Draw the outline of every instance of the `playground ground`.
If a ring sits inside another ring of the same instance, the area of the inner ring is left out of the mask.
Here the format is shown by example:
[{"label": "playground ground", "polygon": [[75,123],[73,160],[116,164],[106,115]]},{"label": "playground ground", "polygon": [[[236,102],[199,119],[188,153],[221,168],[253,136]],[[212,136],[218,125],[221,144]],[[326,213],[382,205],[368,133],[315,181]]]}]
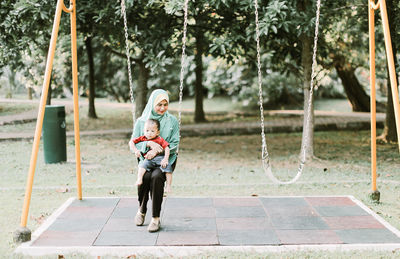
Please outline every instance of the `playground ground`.
[{"label": "playground ground", "polygon": [[[219,197],[290,196],[323,196],[352,195],[394,227],[400,229],[399,187],[400,177],[398,152],[396,145],[378,145],[378,187],[381,192],[381,203],[377,204],[367,199],[370,188],[369,149],[369,132],[364,130],[360,131],[353,130],[347,131],[319,131],[315,133],[315,155],[319,158],[307,165],[303,175],[297,183],[289,186],[278,186],[271,184],[261,169],[260,158],[260,136],[256,134],[242,135],[183,137],[179,165],[174,175],[174,185],[171,197]],[[84,197],[135,197],[136,193],[133,185],[136,169],[135,164],[127,162],[132,159],[126,147],[126,135],[105,135],[83,136],[81,145]],[[1,203],[4,209],[1,218],[1,236],[0,253],[9,259],[16,246],[12,242],[12,233],[19,224],[19,220],[25,186],[26,176],[32,143],[29,139],[23,140],[5,140],[0,142],[2,182],[1,187]],[[75,170],[73,146],[73,139],[68,137],[68,163],[53,165],[45,165],[39,156],[28,226],[31,230],[35,230],[58,208],[67,200],[75,195]],[[275,133],[268,136],[269,145],[274,172],[283,179],[292,176],[297,167],[297,156],[301,139],[300,132],[292,133]],[[361,250],[347,251],[289,251],[278,254],[270,253],[261,256],[275,258],[399,258],[399,250],[374,252]],[[217,257],[258,258],[262,255],[256,252],[219,251],[210,253],[205,252],[201,257],[210,258]],[[79,253],[66,258],[85,258]]]}]

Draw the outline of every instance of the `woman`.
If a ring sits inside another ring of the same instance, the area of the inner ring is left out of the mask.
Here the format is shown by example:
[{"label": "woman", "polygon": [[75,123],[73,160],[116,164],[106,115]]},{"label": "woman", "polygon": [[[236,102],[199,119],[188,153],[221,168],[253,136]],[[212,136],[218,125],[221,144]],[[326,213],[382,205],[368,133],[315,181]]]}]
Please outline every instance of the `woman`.
[{"label": "woman", "polygon": [[[137,119],[131,139],[141,136],[144,132],[144,123],[149,119],[157,119],[160,123],[160,136],[166,140],[169,144],[170,151],[169,162],[174,170],[177,156],[177,149],[179,142],[179,123],[175,116],[168,113],[169,98],[167,92],[161,89],[158,89],[153,91],[140,118]],[[138,186],[138,193],[139,209],[135,218],[135,224],[139,226],[143,225],[147,208],[147,204],[150,192],[152,203],[152,218],[148,228],[148,232],[155,232],[159,230],[160,226],[160,214],[164,191],[164,184],[166,180],[165,174],[158,168],[151,171],[146,171],[143,177],[143,183]],[[158,144],[152,141],[145,141],[136,144],[136,148],[144,154],[145,152],[145,158],[150,160],[163,151],[163,148]],[[130,148],[132,149],[133,142],[129,141]]]}]

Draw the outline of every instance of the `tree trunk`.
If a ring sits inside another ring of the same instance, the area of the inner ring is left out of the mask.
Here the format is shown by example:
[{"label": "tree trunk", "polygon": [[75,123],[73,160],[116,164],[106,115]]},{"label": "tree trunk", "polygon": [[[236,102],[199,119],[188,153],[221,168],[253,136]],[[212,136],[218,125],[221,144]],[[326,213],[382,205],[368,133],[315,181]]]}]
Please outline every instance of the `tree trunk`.
[{"label": "tree trunk", "polygon": [[[386,116],[384,128],[382,133],[379,137],[379,140],[381,140],[386,143],[397,142],[397,131],[395,118],[393,102],[392,93],[390,82],[390,80],[388,80],[387,87],[388,96],[387,97]],[[388,73],[388,79],[389,77],[389,71]]]},{"label": "tree trunk", "polygon": [[348,99],[352,106],[352,110],[355,112],[370,112],[370,98],[365,91],[362,86],[359,82],[355,74],[355,70],[350,63],[346,62],[342,58],[343,62],[336,62],[335,68],[341,81]]},{"label": "tree trunk", "polygon": [[[387,68],[387,91],[388,95],[387,98],[386,113],[386,117],[384,129],[379,139],[385,142],[398,142],[396,124],[394,110],[392,94],[391,85],[389,78],[389,68]],[[397,25],[394,21],[394,7],[393,0],[387,0],[387,8],[390,31],[392,38],[393,40],[397,29]],[[392,40],[392,46],[393,56],[396,57],[397,54],[396,41]],[[394,60],[395,67],[397,69],[398,63],[395,57]],[[397,75],[396,79],[397,81]]]},{"label": "tree trunk", "polygon": [[28,99],[31,100],[32,100],[33,96],[32,97],[33,93],[33,89],[30,87],[28,87],[27,90]]},{"label": "tree trunk", "polygon": [[[305,35],[301,37],[302,45],[302,57],[301,61],[303,70],[303,75],[304,109],[303,129],[302,140],[302,144],[305,148],[305,159],[308,160],[312,159],[314,155],[313,152],[313,143],[314,121],[314,113],[313,96],[311,96],[311,106],[309,108],[310,96],[311,68],[312,66],[312,45],[313,39]],[[308,109],[310,108],[311,110],[310,114],[308,114]]]},{"label": "tree trunk", "polygon": [[204,91],[202,82],[203,80],[203,63],[202,58],[204,51],[204,37],[203,33],[200,29],[196,29],[196,36],[195,34],[196,42],[195,65],[196,65],[195,70],[196,79],[195,80],[195,114],[194,121],[197,122],[202,122],[206,121],[203,106],[203,101],[204,95],[203,91]]},{"label": "tree trunk", "polygon": [[85,38],[85,44],[88,58],[89,72],[89,85],[88,98],[89,106],[88,113],[88,117],[96,119],[97,117],[95,109],[95,77],[94,72],[95,74],[94,63],[94,59],[92,49],[92,38],[93,37],[89,36]]},{"label": "tree trunk", "polygon": [[138,83],[135,92],[135,114],[136,118],[140,117],[145,107],[147,99],[148,88],[147,83],[148,85],[149,72],[150,72],[148,68],[146,68],[146,64],[143,61],[143,59],[139,60],[136,60],[136,64],[138,65],[139,72],[138,79]]},{"label": "tree trunk", "polygon": [[[313,152],[313,144],[314,122],[314,117],[313,96],[311,96],[311,104],[309,108],[310,88],[310,80],[312,64],[312,46],[313,38],[312,38],[304,33],[300,36],[300,40],[302,48],[301,53],[301,65],[303,72],[302,76],[303,78],[304,106],[303,130],[302,135],[302,145],[305,149],[304,158],[308,160],[312,159],[314,155]],[[297,10],[300,12],[304,12],[312,6],[309,0],[303,0],[297,2]],[[308,109],[310,108],[311,110],[310,114],[308,114]]]}]

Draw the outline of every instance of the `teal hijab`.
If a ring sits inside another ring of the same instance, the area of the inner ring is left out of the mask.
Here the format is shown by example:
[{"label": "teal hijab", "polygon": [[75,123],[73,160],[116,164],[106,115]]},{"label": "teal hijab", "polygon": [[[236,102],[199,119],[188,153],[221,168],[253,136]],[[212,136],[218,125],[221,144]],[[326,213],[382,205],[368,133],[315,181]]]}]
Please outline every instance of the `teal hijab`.
[{"label": "teal hijab", "polygon": [[168,136],[169,130],[173,125],[170,125],[172,121],[168,118],[172,116],[171,115],[167,110],[163,115],[158,114],[154,109],[155,106],[160,102],[164,100],[166,100],[169,104],[169,99],[168,94],[165,90],[161,89],[157,89],[152,92],[146,105],[144,110],[143,111],[141,117],[137,120],[142,121],[140,122],[144,124],[148,119],[154,119],[159,121],[160,123],[160,136],[164,138]]},{"label": "teal hijab", "polygon": [[[157,119],[160,123],[160,136],[166,140],[170,145],[171,155],[170,153],[169,163],[172,164],[176,159],[176,154],[177,148],[179,144],[179,125],[178,121],[175,116],[174,116],[167,111],[162,115],[158,114],[153,108],[161,101],[166,100],[169,104],[169,99],[168,94],[165,90],[161,89],[157,89],[152,92],[146,105],[141,116],[137,120],[135,124],[134,131],[132,135],[132,139],[137,137],[143,135],[144,131],[144,123],[149,119]],[[143,141],[140,143],[136,144],[137,148],[142,151],[145,151],[146,148]]]}]

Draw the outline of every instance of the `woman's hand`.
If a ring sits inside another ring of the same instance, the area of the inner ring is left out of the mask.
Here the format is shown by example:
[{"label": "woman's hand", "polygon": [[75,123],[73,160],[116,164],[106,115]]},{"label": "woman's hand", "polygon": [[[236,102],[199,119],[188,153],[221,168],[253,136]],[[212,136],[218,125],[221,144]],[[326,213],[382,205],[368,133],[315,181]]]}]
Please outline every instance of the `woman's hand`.
[{"label": "woman's hand", "polygon": [[154,157],[159,153],[154,150],[149,150],[151,151],[148,151],[144,157],[146,159],[150,160],[154,158]]},{"label": "woman's hand", "polygon": [[162,146],[152,141],[148,141],[147,144],[147,146],[152,150],[150,151],[155,151],[156,153],[156,154],[164,152],[163,151],[163,150]]}]

